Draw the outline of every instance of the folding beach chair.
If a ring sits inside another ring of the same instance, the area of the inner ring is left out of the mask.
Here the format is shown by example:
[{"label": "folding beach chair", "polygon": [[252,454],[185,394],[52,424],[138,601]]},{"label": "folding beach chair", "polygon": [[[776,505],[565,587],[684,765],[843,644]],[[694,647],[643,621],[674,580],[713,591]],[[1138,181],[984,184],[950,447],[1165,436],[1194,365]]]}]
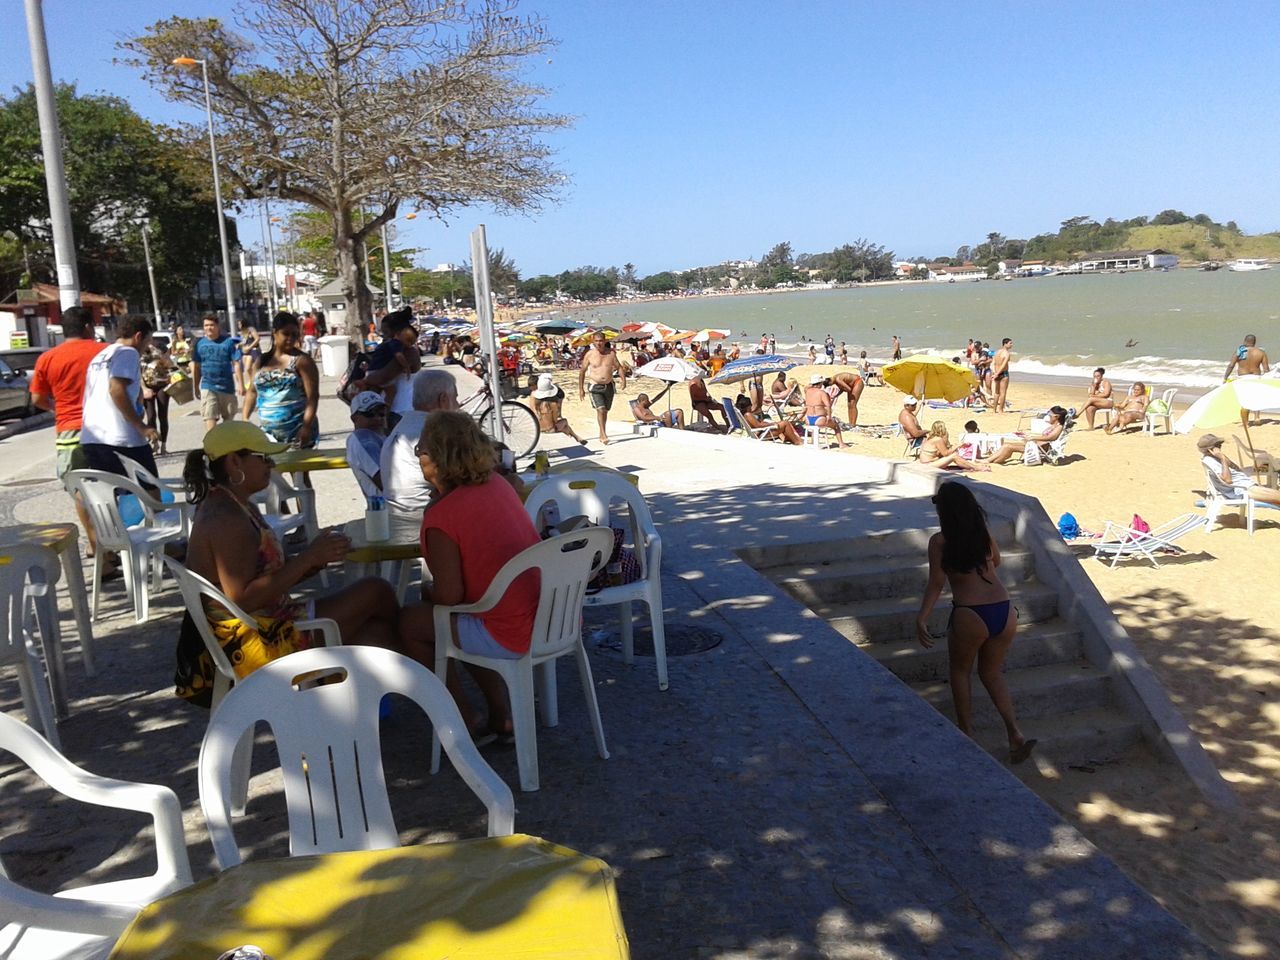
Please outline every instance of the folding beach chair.
[{"label": "folding beach chair", "polygon": [[756,439],[764,439],[764,435],[775,427],[767,426],[759,428],[749,427],[729,398],[721,398],[722,409],[730,428],[728,432],[733,433],[739,432]]},{"label": "folding beach chair", "polygon": [[1147,532],[1138,531],[1123,523],[1107,521],[1102,540],[1094,543],[1094,558],[1106,561],[1107,556],[1111,558],[1110,567],[1114,568],[1122,557],[1143,556],[1158,568],[1155,553],[1167,552],[1175,555],[1185,553],[1185,549],[1177,545],[1176,541],[1192,530],[1204,526],[1204,518],[1194,513],[1187,513]]}]

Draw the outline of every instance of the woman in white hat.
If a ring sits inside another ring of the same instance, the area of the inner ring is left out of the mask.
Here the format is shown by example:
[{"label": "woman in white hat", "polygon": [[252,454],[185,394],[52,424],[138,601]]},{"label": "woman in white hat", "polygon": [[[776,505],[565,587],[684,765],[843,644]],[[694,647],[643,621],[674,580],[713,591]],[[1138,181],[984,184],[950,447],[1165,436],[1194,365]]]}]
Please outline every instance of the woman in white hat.
[{"label": "woman in white hat", "polygon": [[565,433],[582,445],[586,442],[575,432],[566,418],[562,416],[562,403],[565,396],[564,391],[555,384],[553,376],[548,373],[539,375],[537,386],[530,394],[534,402],[534,407],[543,433]]}]

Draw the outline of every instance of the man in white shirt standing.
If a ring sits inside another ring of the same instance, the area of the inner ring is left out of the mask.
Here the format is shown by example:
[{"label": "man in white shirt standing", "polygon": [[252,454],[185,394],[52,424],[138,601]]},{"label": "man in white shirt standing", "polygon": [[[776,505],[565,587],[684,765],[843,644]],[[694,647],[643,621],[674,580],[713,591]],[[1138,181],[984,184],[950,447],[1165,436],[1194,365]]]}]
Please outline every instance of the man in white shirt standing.
[{"label": "man in white shirt standing", "polygon": [[419,371],[411,380],[412,410],[404,415],[383,444],[380,461],[380,475],[391,527],[392,539],[396,542],[411,542],[420,535],[423,516],[435,493],[423,475],[416,447],[428,414],[438,410],[455,411],[459,409],[457,390],[454,378],[445,369],[433,368]]},{"label": "man in white shirt standing", "polygon": [[127,316],[117,325],[117,341],[97,354],[90,363],[87,373],[80,440],[86,468],[111,472],[123,476],[125,472],[120,461],[121,453],[155,473],[156,467],[151,443],[160,441],[158,432],[144,423],[139,399],[141,384],[140,355],[152,338],[153,327],[150,321],[141,316]]}]

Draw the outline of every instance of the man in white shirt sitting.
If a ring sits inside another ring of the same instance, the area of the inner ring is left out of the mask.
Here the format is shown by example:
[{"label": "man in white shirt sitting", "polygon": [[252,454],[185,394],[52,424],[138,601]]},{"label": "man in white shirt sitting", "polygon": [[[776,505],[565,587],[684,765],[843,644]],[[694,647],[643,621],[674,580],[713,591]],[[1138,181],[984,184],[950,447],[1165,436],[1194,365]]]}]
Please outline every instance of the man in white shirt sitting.
[{"label": "man in white shirt sitting", "polygon": [[151,443],[160,441],[158,432],[144,423],[139,399],[141,384],[140,353],[145,350],[152,337],[153,327],[150,321],[140,316],[127,316],[118,323],[116,342],[94,356],[87,370],[80,441],[86,468],[124,475],[120,454],[139,463],[154,474],[156,469]]},{"label": "man in white shirt sitting", "polygon": [[366,499],[383,496],[381,471],[381,452],[386,439],[386,425],[387,405],[382,396],[374,391],[363,391],[355,396],[351,403],[351,416],[353,431],[346,441],[346,457]]},{"label": "man in white shirt sitting", "polygon": [[411,380],[412,410],[404,415],[383,444],[380,460],[382,486],[391,525],[392,540],[396,542],[410,542],[419,537],[424,513],[436,493],[423,476],[416,446],[428,413],[440,410],[458,411],[459,405],[455,380],[445,369],[433,368],[419,371]]}]

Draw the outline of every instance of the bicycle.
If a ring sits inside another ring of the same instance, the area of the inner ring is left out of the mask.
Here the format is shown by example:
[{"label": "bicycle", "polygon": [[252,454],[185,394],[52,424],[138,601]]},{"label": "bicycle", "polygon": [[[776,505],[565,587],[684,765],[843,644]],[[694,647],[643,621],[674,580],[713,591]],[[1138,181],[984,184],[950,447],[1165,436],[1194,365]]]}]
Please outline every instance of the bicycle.
[{"label": "bicycle", "polygon": [[[538,419],[532,410],[517,401],[503,400],[499,407],[505,434],[505,443],[517,459],[530,455],[539,442],[541,430]],[[460,404],[463,410],[477,420],[483,432],[495,439],[494,402],[489,382],[486,378],[481,389]]]}]

